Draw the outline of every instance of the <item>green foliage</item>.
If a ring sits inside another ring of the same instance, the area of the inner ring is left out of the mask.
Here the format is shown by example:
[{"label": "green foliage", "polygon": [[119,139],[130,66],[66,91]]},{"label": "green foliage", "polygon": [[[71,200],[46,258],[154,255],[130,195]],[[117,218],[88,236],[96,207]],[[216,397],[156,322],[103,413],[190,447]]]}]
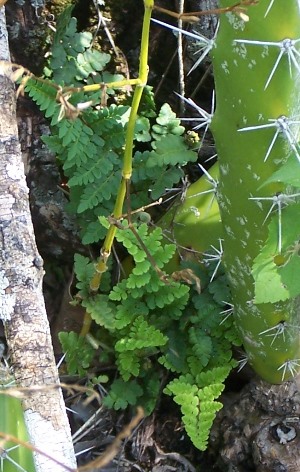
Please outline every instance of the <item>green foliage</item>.
[{"label": "green foliage", "polygon": [[95,354],[94,348],[87,342],[85,338],[80,336],[76,333],[71,331],[72,332],[59,332],[59,339],[62,345],[63,349],[66,354],[66,361],[69,375],[73,375],[77,374],[81,376],[85,376],[90,366]]},{"label": "green foliage", "polygon": [[142,395],[143,391],[141,387],[136,380],[126,381],[121,380],[123,379],[116,379],[112,384],[108,395],[104,398],[104,404],[108,407],[116,409],[114,410],[125,409],[129,405],[133,406],[139,404],[139,399]]},{"label": "green foliage", "polygon": [[163,138],[162,137],[171,135],[178,136],[183,136],[185,129],[180,123],[180,119],[178,119],[172,110],[170,106],[166,102],[162,107],[156,119],[156,124],[153,125],[152,130],[152,135],[155,140],[158,141]]},{"label": "green foliage", "polygon": [[56,102],[56,91],[54,87],[47,83],[41,83],[34,79],[30,79],[27,85],[26,90],[31,98],[39,106],[40,110],[44,112],[46,118],[54,117],[55,113],[58,116],[59,105]]},{"label": "green foliage", "polygon": [[[264,0],[257,5],[249,7],[249,21],[244,29],[243,17],[236,19],[233,13],[221,15],[219,32],[212,49],[218,107],[208,121],[216,138],[221,169],[217,193],[224,232],[225,264],[240,332],[244,335],[244,346],[255,370],[267,380],[279,382],[294,375],[299,365],[299,341],[294,299],[300,295],[296,274],[300,270],[299,247],[300,226],[298,162],[292,161],[290,154],[296,153],[299,161],[297,126],[299,122],[287,114],[299,106],[299,97],[291,71],[299,66],[294,56],[297,51],[293,43],[286,48],[290,67],[285,67],[282,53],[274,63],[273,54],[261,54],[262,41],[255,41],[258,29],[266,34],[265,46],[278,45],[278,36],[297,37],[299,14],[296,2],[291,2],[286,23],[281,21],[285,5]],[[134,266],[128,275],[111,287],[109,277],[104,282],[101,294],[90,294],[89,290],[93,267],[86,257],[76,256],[77,286],[82,303],[97,326],[96,337],[102,348],[99,360],[108,359],[116,365],[117,373],[105,403],[117,409],[140,403],[151,413],[163,378],[164,393],[172,395],[181,408],[185,427],[194,444],[201,450],[206,448],[209,432],[216,413],[222,406],[217,400],[224,388],[224,381],[234,363],[232,359],[232,346],[240,343],[231,315],[234,310],[226,277],[219,268],[223,249],[212,255],[210,260],[218,264],[218,276],[213,282],[208,282],[207,274],[197,267],[192,274],[201,281],[201,294],[196,289],[195,279],[179,281],[178,274],[166,275],[166,266],[175,254],[175,245],[164,243],[160,229],[150,230],[146,223],[133,224],[117,220],[117,240],[133,258]],[[134,142],[126,142],[127,121],[131,111],[129,103],[113,103],[110,86],[84,94],[80,86],[119,80],[105,69],[110,60],[109,55],[92,49],[91,33],[79,33],[69,7],[59,20],[46,73],[54,84],[30,80],[25,88],[51,121],[52,135],[43,139],[57,155],[70,189],[70,211],[77,215],[84,244],[100,242],[106,232],[105,218],[113,212],[115,197],[120,188],[123,151],[128,144],[134,148],[131,194],[127,201],[132,211],[151,203],[182,178],[185,164],[197,161],[197,153],[189,149],[183,126],[166,103],[155,117],[152,92],[148,89],[145,93],[135,121]],[[61,337],[71,372],[87,373],[95,353],[84,339],[70,333]],[[79,87],[75,92],[58,95],[60,103],[56,103],[56,84]],[[271,114],[270,103],[276,96],[276,118]],[[276,131],[270,143],[272,125]],[[195,212],[200,215],[201,201]],[[286,336],[284,330],[293,327]],[[121,209],[117,216],[122,221]],[[143,59],[146,53],[141,46]],[[227,7],[225,0],[220,5]]]},{"label": "green foliage", "polygon": [[[173,373],[173,379],[165,384],[164,393],[174,396],[174,401],[180,405],[186,430],[194,444],[201,450],[205,450],[210,429],[216,413],[223,406],[216,401],[224,387],[224,381],[232,367],[236,365],[232,358],[232,344],[239,344],[232,318],[223,319],[221,313],[224,308],[224,302],[219,302],[225,292],[226,281],[223,276],[215,282],[213,290],[205,281],[207,277],[202,269],[196,268],[195,276],[200,277],[203,282],[201,294],[186,284],[175,281],[163,271],[176,249],[174,244],[165,244],[161,229],[157,228],[153,231],[144,223],[134,225],[134,232],[125,220],[122,228],[117,233],[117,238],[134,258],[134,267],[128,277],[110,288],[108,293],[92,295],[87,293],[92,266],[88,259],[77,254],[75,258],[75,267],[79,294],[83,299],[82,303],[101,330],[94,335],[106,353],[106,359],[115,362],[119,374],[110,387],[105,402],[107,406],[119,409],[138,404],[142,406],[149,415],[155,407],[162,378],[168,377],[168,371]],[[73,333],[61,333],[60,338],[67,356],[68,372],[88,375],[91,360],[95,360],[95,351],[84,338],[79,337]],[[154,268],[149,260],[149,255],[158,265]],[[147,249],[145,253],[141,240]],[[107,346],[114,346],[114,352]],[[99,356],[103,359],[103,353]]]},{"label": "green foliage", "polygon": [[[180,164],[184,164],[190,161],[195,161],[197,157],[196,153],[190,150],[187,150],[184,139],[180,136],[174,136],[170,134],[170,135],[162,137],[159,141],[156,142],[155,149],[150,155],[147,161],[146,167],[151,168],[157,165],[161,167],[165,166],[170,165],[174,166]],[[182,154],[184,154],[186,159],[184,162]]]},{"label": "green foliage", "polygon": [[[232,358],[232,344],[239,344],[232,318],[223,319],[221,313],[224,309],[224,302],[219,301],[225,293],[226,280],[222,275],[219,283],[215,282],[213,290],[205,282],[207,277],[202,269],[197,268],[195,275],[203,279],[203,290],[201,294],[186,284],[175,281],[163,271],[176,249],[175,245],[164,243],[162,231],[159,227],[152,231],[146,224],[134,224],[134,232],[125,220],[116,237],[134,258],[134,267],[128,277],[113,286],[108,294],[100,294],[85,297],[83,304],[101,329],[97,336],[100,342],[109,338],[109,345],[114,345],[114,361],[118,369],[118,376],[111,385],[104,403],[117,409],[124,408],[128,405],[142,405],[149,414],[155,406],[162,378],[168,376],[168,372],[173,372],[173,379],[165,387],[165,393],[172,395],[181,408],[185,427],[191,439],[198,448],[205,449],[211,425],[216,413],[221,407],[221,403],[216,401],[224,387],[224,381],[232,367],[236,365]],[[89,268],[86,258],[76,255],[76,263],[79,267],[77,286],[82,293],[86,286],[86,278]],[[156,261],[157,266],[153,267],[148,257]],[[107,354],[111,357],[112,353],[107,349]]]},{"label": "green foliage", "polygon": [[[280,215],[274,214],[271,218],[268,227],[268,237],[266,242],[260,253],[255,259],[252,268],[252,272],[255,282],[255,299],[256,303],[274,303],[296,297],[300,294],[300,287],[295,276],[300,270],[299,245],[300,223],[300,209],[297,200],[299,200],[300,193],[299,162],[295,159],[290,159],[281,167],[268,178],[262,187],[275,183],[288,186],[288,191],[282,201],[282,207]],[[281,249],[279,252],[279,231],[281,239]]]},{"label": "green foliage", "polygon": [[97,72],[102,71],[110,60],[110,55],[91,49],[91,45],[93,37],[91,33],[87,32],[77,32],[77,19],[70,17],[74,6],[68,6],[60,16],[56,28],[56,32],[53,39],[53,44],[49,64],[46,70],[47,76],[53,78],[57,84],[64,85],[64,84],[73,85]]},{"label": "green foliage", "polygon": [[[262,0],[247,9],[248,23],[233,21],[232,15],[221,15],[217,37],[211,52],[214,71],[216,101],[217,105],[211,123],[211,129],[215,138],[220,170],[217,196],[223,228],[224,254],[224,266],[228,274],[236,320],[250,364],[263,379],[271,383],[281,383],[297,375],[299,368],[300,345],[299,338],[299,312],[296,301],[300,291],[297,281],[300,268],[298,249],[300,231],[299,186],[299,123],[298,119],[300,98],[299,87],[292,76],[288,61],[279,56],[276,63],[274,54],[264,54],[262,50],[270,45],[283,44],[286,37],[293,38],[299,34],[300,18],[297,2],[290,2],[288,14],[285,3]],[[221,0],[220,7],[227,6],[227,0]],[[287,336],[286,327],[293,327]],[[295,53],[289,49],[288,55]],[[298,68],[298,62],[292,66]],[[284,14],[286,21],[282,21]]]},{"label": "green foliage", "polygon": [[89,282],[93,274],[94,268],[92,264],[89,259],[79,254],[75,254],[74,259],[74,269],[76,273],[77,282],[76,286],[78,290],[78,295],[83,298],[87,297],[89,292]]},{"label": "green foliage", "polygon": [[180,120],[176,116],[168,104],[164,104],[156,118],[156,122],[151,129],[151,133],[153,140],[151,144],[152,150],[147,150],[142,153],[136,152],[134,158],[134,170],[132,178],[133,184],[141,184],[145,187],[147,183],[151,189],[151,197],[155,199],[159,198],[164,192],[166,188],[170,188],[181,179],[184,175],[181,167],[190,162],[195,162],[197,159],[197,153],[188,149],[185,139],[183,135],[184,129],[180,124]]},{"label": "green foliage", "polygon": [[[107,107],[102,106],[102,91],[90,92],[86,95],[82,92],[73,93],[69,101],[70,105],[76,109],[82,103],[91,100],[93,105],[81,112],[77,118],[62,119],[63,105],[56,102],[57,84],[75,86],[120,80],[122,76],[109,74],[104,69],[109,60],[109,55],[92,49],[92,37],[90,33],[76,33],[76,19],[71,17],[72,7],[68,7],[58,21],[46,75],[54,82],[52,87],[50,81],[46,83],[31,79],[27,82],[26,90],[47,117],[51,119],[51,136],[43,136],[43,140],[56,155],[68,180],[70,205],[68,210],[77,215],[83,243],[88,244],[97,242],[104,238],[105,230],[98,222],[98,217],[102,215],[107,216],[112,213],[115,198],[120,182],[126,126],[130,106],[111,104]],[[133,162],[134,167],[132,179],[134,196],[132,203],[133,210],[150,203],[161,196],[167,188],[178,182],[184,174],[182,168],[186,163],[197,159],[197,153],[188,149],[182,136],[184,129],[168,105],[163,105],[152,127],[148,117],[153,117],[153,100],[151,91],[148,87],[145,92],[144,102],[141,107],[141,114],[136,121],[135,138],[137,143],[146,143],[149,149],[142,152],[136,151]],[[106,94],[114,93],[107,85]],[[148,188],[152,189],[150,198]]]},{"label": "green foliage", "polygon": [[[166,266],[176,253],[176,246],[165,242],[160,228],[152,229],[145,223],[130,223],[125,219],[118,222],[116,239],[133,259],[133,268],[127,276],[113,285],[107,270],[101,282],[101,293],[90,294],[90,281],[94,273],[94,264],[86,257],[75,255],[75,267],[77,296],[94,322],[93,335],[100,348],[97,352],[86,339],[74,333],[61,333],[60,337],[70,374],[88,375],[91,363],[104,362],[114,363],[118,371],[105,400],[107,406],[119,409],[139,404],[150,414],[155,407],[161,388],[180,405],[186,430],[197,447],[204,450],[212,422],[221,405],[217,400],[224,387],[224,380],[235,363],[232,359],[232,345],[240,343],[231,317],[224,319],[221,314],[230,298],[227,282],[223,275],[209,285],[206,271],[192,267],[195,277],[201,280],[202,293],[198,294],[193,279],[190,285],[166,273]],[[98,90],[86,93],[79,89],[82,86],[120,80],[120,76],[111,74],[105,70],[110,58],[107,54],[92,49],[92,36],[88,33],[77,32],[76,20],[71,17],[72,8],[68,8],[59,19],[48,64],[45,70],[49,82],[30,79],[26,85],[26,90],[51,121],[51,135],[42,137],[44,141],[55,154],[64,174],[68,180],[69,194],[69,211],[76,215],[84,244],[98,243],[105,236],[108,224],[107,217],[112,213],[121,178],[123,152],[130,106],[110,99],[114,92],[107,86],[105,93],[100,86]],[[166,103],[156,116],[152,90],[146,87],[135,124],[133,167],[130,204],[132,211],[151,203],[182,178],[185,164],[197,161],[198,153],[189,149],[181,122]],[[61,95],[57,103],[58,84],[79,87],[75,91]],[[104,99],[108,99],[108,106],[103,106]]]},{"label": "green foliage", "polygon": [[268,238],[265,245],[260,253],[254,261],[252,271],[255,281],[255,299],[257,303],[274,303],[296,297],[300,294],[300,287],[295,276],[298,272],[300,268],[299,247],[298,243],[300,230],[300,210],[299,205],[295,204],[289,206],[282,211],[281,220],[281,224],[284,234],[281,253],[278,255],[278,215],[273,216],[268,228],[269,232]]},{"label": "green foliage", "polygon": [[[76,274],[76,287],[78,290],[78,297],[84,300],[90,296],[90,285],[89,287],[90,280],[94,272],[94,264],[90,260],[90,259],[79,254],[74,254],[74,270]],[[103,275],[102,286],[102,291],[105,292],[109,290],[110,284],[110,272],[108,271]]]},{"label": "green foliage", "polygon": [[180,376],[179,378],[175,379],[168,384],[164,391],[167,394],[174,396],[174,401],[180,405],[183,416],[183,421],[187,432],[196,447],[202,450],[206,450],[210,430],[216,414],[222,407],[222,403],[216,401],[224,389],[224,381],[228,376],[230,369],[229,367],[217,367],[207,372],[203,372],[195,376],[189,374]]},{"label": "green foliage", "polygon": [[135,351],[147,348],[159,347],[165,345],[168,339],[159,331],[152,326],[141,316],[137,316],[134,321],[129,331],[127,339],[121,339],[116,343],[115,347],[116,351],[121,353],[125,351]]},{"label": "green foliage", "polygon": [[279,183],[286,184],[293,187],[300,188],[299,164],[296,158],[292,155],[290,159],[288,160],[276,171],[261,185],[259,189],[260,189],[273,183]]}]

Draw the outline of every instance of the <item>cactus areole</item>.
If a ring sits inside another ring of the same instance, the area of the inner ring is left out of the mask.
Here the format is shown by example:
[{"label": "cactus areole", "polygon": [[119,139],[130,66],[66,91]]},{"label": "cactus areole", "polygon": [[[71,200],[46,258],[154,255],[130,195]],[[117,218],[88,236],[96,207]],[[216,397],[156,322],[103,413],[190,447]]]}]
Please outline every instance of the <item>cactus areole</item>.
[{"label": "cactus areole", "polygon": [[[270,271],[270,278],[266,278],[266,264],[274,267],[289,264],[288,255],[299,242],[299,218],[292,221],[294,241],[288,241],[290,230],[284,222],[290,205],[295,215],[299,215],[299,185],[296,189],[283,180],[272,178],[288,163],[294,160],[296,172],[300,172],[300,158],[298,152],[298,140],[300,117],[300,2],[296,0],[261,0],[247,8],[248,22],[233,12],[221,15],[219,30],[212,53],[216,92],[216,108],[211,127],[216,143],[220,168],[220,176],[217,194],[224,232],[224,263],[231,288],[236,322],[241,334],[249,363],[260,376],[271,383],[280,383],[294,377],[300,369],[300,313],[297,302],[298,290],[289,290],[289,286],[279,281],[278,292],[274,283],[274,272]],[[271,238],[272,227],[276,234],[276,242],[270,250],[269,258],[262,260],[263,249]],[[262,283],[265,293],[257,292],[257,284],[262,273],[265,278]],[[232,6],[232,0],[222,0],[220,7]],[[293,277],[300,281],[299,270]]]}]

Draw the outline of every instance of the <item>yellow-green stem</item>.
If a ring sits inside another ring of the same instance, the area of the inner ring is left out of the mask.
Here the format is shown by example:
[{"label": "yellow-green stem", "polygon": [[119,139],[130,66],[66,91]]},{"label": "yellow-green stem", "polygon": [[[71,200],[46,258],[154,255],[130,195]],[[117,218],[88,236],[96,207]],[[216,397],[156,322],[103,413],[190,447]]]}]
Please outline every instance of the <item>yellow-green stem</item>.
[{"label": "yellow-green stem", "polygon": [[[124,203],[126,196],[126,189],[129,187],[128,182],[130,181],[132,173],[132,161],[135,123],[143,91],[147,83],[148,73],[148,62],[149,36],[151,16],[154,0],[144,0],[144,7],[145,7],[142,31],[141,48],[139,64],[139,71],[138,84],[135,89],[132,101],[132,105],[127,127],[122,174],[122,179],[119,188],[113,212],[113,218],[118,219],[122,216]],[[110,254],[117,229],[114,224],[110,224],[101,252],[99,260],[96,265],[94,277],[91,279],[90,287],[92,291],[97,291],[100,285],[102,273],[106,271],[106,262]]]}]

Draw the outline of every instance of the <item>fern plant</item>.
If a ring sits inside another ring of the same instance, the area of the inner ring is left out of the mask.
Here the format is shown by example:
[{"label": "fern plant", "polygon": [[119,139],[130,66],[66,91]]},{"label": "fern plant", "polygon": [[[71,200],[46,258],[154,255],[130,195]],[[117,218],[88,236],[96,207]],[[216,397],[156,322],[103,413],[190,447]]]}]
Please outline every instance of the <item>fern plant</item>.
[{"label": "fern plant", "polygon": [[[101,293],[91,293],[91,280],[94,270],[94,263],[78,254],[75,259],[75,270],[77,278],[78,297],[96,326],[93,332],[93,344],[101,351],[93,350],[86,339],[73,333],[61,333],[60,338],[68,360],[69,372],[87,376],[91,365],[96,360],[103,362],[114,360],[118,373],[105,400],[106,404],[117,409],[136,404],[142,404],[148,414],[154,409],[161,388],[180,405],[187,432],[196,446],[205,450],[212,421],[221,404],[216,401],[224,387],[224,380],[235,363],[232,359],[232,345],[240,344],[231,317],[220,314],[230,300],[226,279],[222,276],[210,283],[215,272],[214,266],[209,274],[203,266],[181,267],[176,263],[175,271],[170,270],[176,249],[176,245],[165,243],[161,229],[151,229],[145,224],[131,223],[132,213],[157,199],[184,176],[183,165],[198,158],[197,152],[188,148],[180,121],[166,103],[153,120],[154,107],[146,108],[152,90],[146,89],[141,103],[140,112],[135,121],[133,133],[136,148],[133,154],[129,219],[115,217],[113,197],[119,192],[124,173],[121,156],[128,145],[128,128],[132,109],[127,105],[112,103],[108,106],[103,105],[117,84],[127,84],[119,77],[108,75],[104,68],[109,62],[106,54],[91,50],[91,35],[76,32],[76,22],[69,7],[58,22],[45,80],[32,78],[26,82],[26,90],[51,122],[51,135],[42,139],[55,152],[69,184],[69,209],[77,215],[84,244],[99,242],[112,226],[117,227],[116,240],[124,246],[134,261],[134,267],[128,276],[113,286],[109,285],[106,260],[101,269]],[[108,77],[110,82],[107,87],[100,86]]]},{"label": "fern plant", "polygon": [[[86,257],[76,255],[75,271],[79,275],[78,296],[83,298],[82,302],[99,328],[95,330],[94,335],[101,354],[96,350],[90,364],[97,359],[101,362],[115,361],[119,376],[113,381],[104,403],[117,409],[136,404],[142,405],[148,414],[154,409],[161,389],[168,395],[172,395],[181,408],[187,433],[198,448],[205,450],[211,425],[216,413],[222,406],[217,400],[224,387],[224,382],[235,362],[232,358],[232,346],[240,343],[231,317],[221,313],[230,297],[225,277],[219,277],[214,285],[209,283],[209,276],[203,268],[195,267],[193,273],[196,277],[190,279],[191,286],[176,280],[175,272],[173,278],[164,273],[164,268],[175,252],[175,245],[163,243],[162,229],[157,228],[153,231],[144,223],[134,226],[134,233],[125,220],[116,237],[119,242],[123,244],[134,259],[134,268],[129,276],[115,285],[107,293],[85,296],[89,288],[91,263]],[[82,355],[83,340],[74,333],[61,333],[60,338],[64,349],[69,357],[68,369],[70,373],[88,374],[89,364],[83,370]],[[196,278],[201,278],[202,292],[198,293]],[[140,247],[138,240],[142,240],[148,254]],[[157,265],[152,266],[149,259],[149,253]],[[172,379],[164,385],[163,379],[167,377]],[[82,359],[76,363],[70,361],[79,357]],[[114,346],[113,352],[109,346]]]},{"label": "fern plant", "polygon": [[[189,99],[184,100],[201,114],[199,121],[206,126],[210,125],[216,140],[220,165],[188,189],[185,201],[170,212],[161,223],[179,244],[200,251],[208,270],[201,264],[192,267],[178,266],[174,245],[163,242],[161,229],[150,230],[146,224],[132,223],[132,212],[153,202],[184,175],[182,169],[186,162],[197,160],[197,153],[187,147],[183,128],[168,105],[164,105],[155,119],[153,106],[147,107],[152,92],[146,88],[150,15],[154,6],[153,0],[144,0],[145,11],[142,35],[139,78],[127,80],[107,72],[109,55],[91,49],[91,34],[76,32],[76,20],[71,18],[71,8],[67,9],[58,23],[51,54],[44,80],[29,79],[26,90],[51,121],[51,135],[43,139],[57,155],[70,187],[70,210],[77,215],[84,243],[98,242],[105,236],[104,248],[95,267],[87,258],[76,256],[77,286],[82,303],[95,323],[93,342],[99,350],[91,349],[86,340],[72,333],[60,335],[63,345],[69,355],[69,371],[87,375],[92,362],[114,360],[117,374],[105,402],[117,409],[139,403],[151,412],[161,389],[180,405],[187,433],[199,449],[205,449],[210,428],[215,415],[221,405],[217,400],[224,386],[224,380],[235,363],[232,359],[232,346],[239,343],[231,316],[233,312],[250,363],[265,380],[277,383],[293,378],[299,370],[299,320],[298,307],[299,285],[293,274],[299,271],[299,156],[299,8],[299,0],[249,0],[233,5],[230,0],[221,0],[220,30],[212,41],[202,40],[202,58],[209,52],[212,57],[216,82],[217,105],[215,113],[207,114]],[[115,236],[134,260],[133,270],[112,287],[107,272],[107,262]],[[128,84],[136,86],[131,105],[113,102],[114,89]],[[126,195],[129,204],[123,209]],[[101,293],[97,293],[101,279]]]},{"label": "fern plant", "polygon": [[[109,55],[91,49],[92,37],[91,33],[76,33],[76,19],[71,17],[72,7],[68,7],[58,21],[46,75],[54,82],[31,79],[26,83],[26,91],[51,121],[51,135],[43,137],[44,142],[58,157],[68,181],[70,204],[70,210],[77,215],[83,243],[88,244],[100,241],[105,235],[105,229],[97,222],[100,215],[108,216],[113,210],[113,197],[116,193],[120,183],[126,127],[130,106],[112,104],[106,108],[101,106],[102,94],[99,90],[86,96],[83,92],[73,93],[70,101],[74,115],[62,120],[62,112],[65,103],[57,103],[57,84],[78,87],[83,84],[99,84],[105,81],[118,81],[122,76],[109,74],[104,69],[110,59]],[[153,116],[153,110],[148,108],[137,119],[135,130],[136,142],[149,143],[148,150],[135,152],[133,160],[134,170],[132,179],[134,198],[132,202],[132,211],[157,199],[164,193],[166,187],[171,187],[181,179],[184,174],[181,166],[190,161],[196,161],[197,153],[187,148],[184,137],[184,129],[169,106],[164,104],[152,127],[148,115]],[[94,106],[79,112],[81,104],[87,101]],[[148,89],[145,94],[145,101],[149,102],[152,90]],[[104,90],[108,96],[114,91],[108,87]],[[151,197],[148,196],[151,187]]]}]

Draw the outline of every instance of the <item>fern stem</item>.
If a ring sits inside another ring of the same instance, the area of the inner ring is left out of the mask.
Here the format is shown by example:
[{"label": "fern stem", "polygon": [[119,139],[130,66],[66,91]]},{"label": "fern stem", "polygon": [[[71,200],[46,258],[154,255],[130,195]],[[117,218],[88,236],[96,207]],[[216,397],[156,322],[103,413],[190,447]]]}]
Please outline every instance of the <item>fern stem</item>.
[{"label": "fern stem", "polygon": [[[126,132],[126,138],[123,162],[122,176],[113,212],[113,218],[118,219],[122,216],[124,203],[126,196],[126,191],[129,186],[132,173],[132,161],[135,125],[138,111],[144,88],[146,86],[148,77],[148,59],[149,41],[150,23],[154,0],[144,0],[144,14],[142,30],[141,47],[139,63],[139,73],[138,82],[133,95],[132,104]],[[99,260],[95,267],[96,270],[90,284],[91,291],[97,291],[101,282],[101,275],[106,269],[106,262],[110,254],[117,229],[115,225],[111,223],[102,247]]]},{"label": "fern stem", "polygon": [[[139,77],[135,79],[124,79],[124,80],[107,83],[103,83],[102,85],[108,88],[119,88],[125,86],[132,85],[130,86],[136,85],[140,85],[141,81]],[[97,82],[96,84],[92,84],[77,88],[77,90],[75,87],[75,91],[79,91],[83,90],[85,92],[90,92],[99,90],[99,85]],[[68,91],[69,89],[65,87],[64,91]],[[74,91],[74,88],[70,88],[70,92],[71,91]]]}]

